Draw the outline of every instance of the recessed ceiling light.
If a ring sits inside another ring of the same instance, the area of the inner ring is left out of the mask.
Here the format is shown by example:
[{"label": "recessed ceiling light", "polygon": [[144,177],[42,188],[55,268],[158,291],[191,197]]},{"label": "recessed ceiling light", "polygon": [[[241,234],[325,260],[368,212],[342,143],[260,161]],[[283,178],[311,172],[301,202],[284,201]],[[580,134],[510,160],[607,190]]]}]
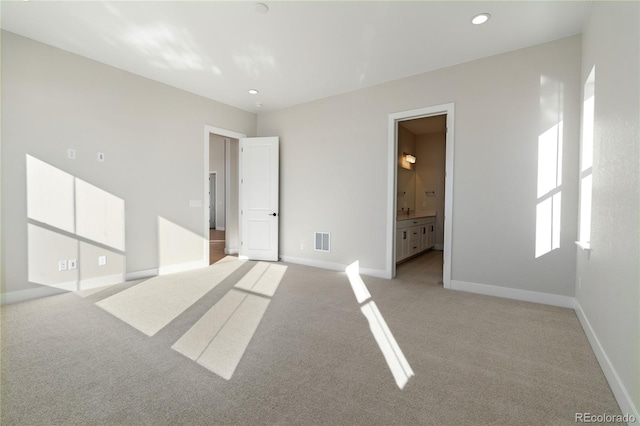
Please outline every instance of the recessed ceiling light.
[{"label": "recessed ceiling light", "polygon": [[250,94],[255,95],[259,93],[259,91],[255,89],[249,89],[248,92]]},{"label": "recessed ceiling light", "polygon": [[262,3],[255,3],[254,6],[254,10],[258,13],[264,14],[269,12],[269,8],[266,4]]},{"label": "recessed ceiling light", "polygon": [[483,24],[489,20],[491,16],[489,13],[482,13],[473,17],[471,21],[474,25],[479,25]]},{"label": "recessed ceiling light", "polygon": [[259,108],[260,108],[264,105],[260,103],[256,103],[255,106]]}]

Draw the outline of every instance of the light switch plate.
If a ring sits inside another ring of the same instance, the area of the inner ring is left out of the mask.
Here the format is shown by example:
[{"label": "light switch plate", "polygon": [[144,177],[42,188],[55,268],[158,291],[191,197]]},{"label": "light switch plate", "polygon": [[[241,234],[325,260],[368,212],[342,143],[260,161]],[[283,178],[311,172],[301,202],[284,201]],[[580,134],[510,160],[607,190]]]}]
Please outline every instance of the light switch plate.
[{"label": "light switch plate", "polygon": [[107,260],[106,256],[103,255],[98,257],[98,264],[99,266],[103,266],[107,264]]},{"label": "light switch plate", "polygon": [[105,160],[105,154],[101,152],[98,152],[97,156],[97,160],[100,162],[104,162]]},{"label": "light switch plate", "polygon": [[77,260],[75,259],[71,259],[67,261],[68,270],[73,270],[77,269]]}]

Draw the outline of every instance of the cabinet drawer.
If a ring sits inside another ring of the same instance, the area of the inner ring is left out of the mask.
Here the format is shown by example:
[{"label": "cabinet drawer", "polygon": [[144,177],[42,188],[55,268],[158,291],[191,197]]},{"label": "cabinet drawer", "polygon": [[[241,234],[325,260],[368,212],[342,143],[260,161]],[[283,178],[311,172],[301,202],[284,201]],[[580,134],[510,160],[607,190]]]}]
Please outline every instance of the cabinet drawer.
[{"label": "cabinet drawer", "polygon": [[396,229],[402,229],[409,228],[412,226],[414,226],[413,220],[398,220],[396,224]]},{"label": "cabinet drawer", "polygon": [[415,255],[416,254],[422,251],[422,248],[419,241],[412,241],[411,243],[410,241],[409,252],[409,256]]}]

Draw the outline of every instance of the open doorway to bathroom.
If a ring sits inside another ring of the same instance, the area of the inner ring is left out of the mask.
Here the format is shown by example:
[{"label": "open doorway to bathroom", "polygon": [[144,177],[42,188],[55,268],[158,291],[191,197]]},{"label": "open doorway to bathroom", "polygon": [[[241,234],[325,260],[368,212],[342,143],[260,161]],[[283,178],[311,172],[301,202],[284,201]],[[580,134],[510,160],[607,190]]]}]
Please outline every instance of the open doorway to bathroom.
[{"label": "open doorway to bathroom", "polygon": [[397,174],[396,247],[396,274],[405,278],[415,275],[439,285],[443,285],[442,278],[444,239],[444,224],[447,114],[424,117],[398,121],[397,138],[398,169]]},{"label": "open doorway to bathroom", "polygon": [[389,115],[389,146],[390,188],[393,192],[390,197],[388,232],[389,252],[389,268],[391,277],[415,274],[421,280],[428,279],[435,284],[450,288],[451,274],[451,257],[453,170],[453,138],[454,104],[438,105]]}]

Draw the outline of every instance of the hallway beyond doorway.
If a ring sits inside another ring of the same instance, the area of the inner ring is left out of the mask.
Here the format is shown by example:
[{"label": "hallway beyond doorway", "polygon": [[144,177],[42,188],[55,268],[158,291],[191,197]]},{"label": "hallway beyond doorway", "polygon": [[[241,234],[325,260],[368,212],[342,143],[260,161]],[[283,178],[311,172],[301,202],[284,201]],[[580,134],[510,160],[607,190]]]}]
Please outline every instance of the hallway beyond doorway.
[{"label": "hallway beyond doorway", "polygon": [[226,256],[224,252],[225,248],[225,231],[218,230],[214,229],[210,229],[209,236],[210,234],[209,242],[210,246],[209,257],[209,264],[212,264],[225,257]]}]

